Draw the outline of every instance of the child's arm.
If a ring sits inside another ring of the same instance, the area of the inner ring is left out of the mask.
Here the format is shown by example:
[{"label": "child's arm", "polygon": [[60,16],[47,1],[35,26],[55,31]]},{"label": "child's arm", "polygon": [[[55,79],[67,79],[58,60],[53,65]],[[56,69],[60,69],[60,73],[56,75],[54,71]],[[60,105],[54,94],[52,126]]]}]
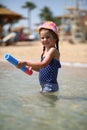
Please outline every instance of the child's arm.
[{"label": "child's arm", "polygon": [[24,66],[30,66],[33,70],[38,71],[39,71],[39,69],[46,67],[51,61],[55,56],[55,48],[53,48],[49,50],[46,55],[43,61],[39,62],[35,62],[25,61],[20,61],[17,66],[19,68],[23,67]]}]

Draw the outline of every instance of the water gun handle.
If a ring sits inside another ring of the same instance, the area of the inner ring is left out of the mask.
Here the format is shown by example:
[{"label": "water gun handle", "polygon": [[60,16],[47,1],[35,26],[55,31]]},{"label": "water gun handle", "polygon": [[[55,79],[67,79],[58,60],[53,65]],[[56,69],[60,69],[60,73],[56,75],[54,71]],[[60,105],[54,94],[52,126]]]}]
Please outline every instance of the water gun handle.
[{"label": "water gun handle", "polygon": [[[5,54],[4,59],[5,57],[5,61],[6,60],[15,66],[17,66],[17,65],[19,61],[15,58],[9,54]],[[22,71],[29,75],[33,75],[31,74],[33,73],[31,69],[30,70],[25,66],[21,68]]]}]

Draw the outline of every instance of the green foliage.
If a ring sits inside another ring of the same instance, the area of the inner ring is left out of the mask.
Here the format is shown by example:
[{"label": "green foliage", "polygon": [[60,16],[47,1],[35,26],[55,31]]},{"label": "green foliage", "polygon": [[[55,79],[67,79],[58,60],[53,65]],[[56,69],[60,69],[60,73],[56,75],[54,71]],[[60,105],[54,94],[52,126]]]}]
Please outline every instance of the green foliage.
[{"label": "green foliage", "polygon": [[39,16],[42,21],[47,20],[51,21],[52,19],[53,21],[53,16],[52,12],[51,12],[49,7],[45,6],[42,10],[41,8],[41,13],[39,13]]},{"label": "green foliage", "polygon": [[22,8],[26,8],[30,10],[32,10],[36,8],[36,5],[34,3],[30,2],[25,2],[25,3],[22,7]]},{"label": "green foliage", "polygon": [[42,8],[40,14],[39,12],[39,16],[42,22],[47,20],[48,21],[52,21],[56,23],[58,25],[62,24],[61,23],[60,19],[59,21],[58,18],[54,17],[52,12],[49,7],[45,6],[46,7]]},{"label": "green foliage", "polygon": [[56,25],[60,25],[61,24],[61,20],[55,17],[54,16],[53,21],[54,23],[55,21]]}]

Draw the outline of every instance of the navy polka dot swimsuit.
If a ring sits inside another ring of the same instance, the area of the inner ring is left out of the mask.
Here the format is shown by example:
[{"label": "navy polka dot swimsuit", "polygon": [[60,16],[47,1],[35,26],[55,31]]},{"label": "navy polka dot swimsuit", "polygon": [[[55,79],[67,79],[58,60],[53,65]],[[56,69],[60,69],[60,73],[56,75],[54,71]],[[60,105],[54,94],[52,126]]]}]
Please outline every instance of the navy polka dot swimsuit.
[{"label": "navy polka dot swimsuit", "polygon": [[[57,82],[57,78],[58,70],[61,66],[60,62],[58,60],[54,59],[52,59],[50,63],[47,67],[40,69],[39,74],[39,80],[42,87],[42,91],[47,92],[53,92],[57,91],[59,87]],[[43,61],[44,57],[40,60]]]}]

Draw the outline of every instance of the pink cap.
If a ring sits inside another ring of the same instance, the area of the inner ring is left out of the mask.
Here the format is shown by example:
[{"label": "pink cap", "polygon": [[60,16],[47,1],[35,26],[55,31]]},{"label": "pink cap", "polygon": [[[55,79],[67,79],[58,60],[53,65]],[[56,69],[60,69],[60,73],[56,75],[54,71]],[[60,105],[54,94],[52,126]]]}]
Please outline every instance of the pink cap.
[{"label": "pink cap", "polygon": [[57,36],[58,38],[58,29],[55,23],[51,21],[47,21],[43,23],[39,28],[39,33],[40,31],[40,30],[44,28],[44,29],[48,29],[53,31]]}]

